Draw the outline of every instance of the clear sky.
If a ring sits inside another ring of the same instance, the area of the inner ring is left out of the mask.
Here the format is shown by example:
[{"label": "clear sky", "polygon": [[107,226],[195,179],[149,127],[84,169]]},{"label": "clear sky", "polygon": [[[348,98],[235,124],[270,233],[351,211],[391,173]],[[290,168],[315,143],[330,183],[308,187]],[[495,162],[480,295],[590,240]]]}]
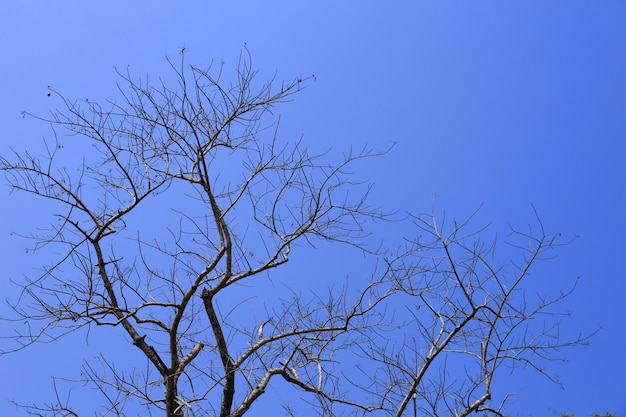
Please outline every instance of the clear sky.
[{"label": "clear sky", "polygon": [[[626,251],[626,1],[533,0],[519,1],[175,1],[73,1],[53,2],[16,0],[0,2],[0,92],[0,152],[38,146],[43,136],[50,136],[49,127],[32,119],[22,119],[21,111],[44,114],[55,104],[46,96],[49,84],[68,97],[105,99],[115,94],[115,66],[156,77],[168,73],[164,56],[174,56],[185,46],[188,62],[205,67],[212,61],[234,64],[244,43],[250,48],[255,66],[268,76],[289,79],[298,74],[317,76],[293,102],[283,107],[282,128],[317,149],[370,146],[383,148],[396,141],[398,146],[362,173],[376,184],[372,198],[384,206],[420,212],[429,211],[434,197],[437,206],[456,216],[467,215],[483,202],[482,220],[491,222],[493,232],[506,232],[508,224],[522,225],[533,219],[531,204],[535,205],[547,229],[579,238],[542,267],[535,291],[553,291],[578,275],[583,279],[564,309],[574,314],[564,325],[564,333],[588,332],[601,325],[604,329],[585,347],[567,352],[569,362],[552,364],[564,383],[564,389],[524,373],[507,382],[519,388],[518,400],[509,406],[513,416],[552,416],[568,411],[580,417],[610,411],[626,416],[626,273],[623,266]],[[14,398],[32,401],[49,392],[49,373],[62,374],[74,365],[53,344],[9,357],[0,357],[0,415],[17,415],[7,400]],[[1,293],[12,294],[8,281],[43,263],[25,252],[28,243],[9,235],[11,231],[29,231],[45,213],[30,200],[10,194],[6,186],[0,189],[1,207],[0,237],[3,271],[0,281]]]}]

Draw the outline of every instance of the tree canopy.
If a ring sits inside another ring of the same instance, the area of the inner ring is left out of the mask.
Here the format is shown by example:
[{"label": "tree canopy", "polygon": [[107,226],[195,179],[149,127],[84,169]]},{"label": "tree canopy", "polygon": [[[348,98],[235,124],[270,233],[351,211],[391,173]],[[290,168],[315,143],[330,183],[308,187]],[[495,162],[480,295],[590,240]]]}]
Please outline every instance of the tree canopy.
[{"label": "tree canopy", "polygon": [[[369,200],[370,183],[359,182],[351,172],[357,161],[384,156],[390,149],[311,153],[304,140],[284,140],[280,133],[277,106],[292,99],[311,78],[261,82],[245,50],[232,78],[224,68],[187,66],[182,50],[180,61],[168,60],[176,82],[135,77],[129,72],[120,72],[119,101],[72,100],[52,88],[49,93],[61,104],[49,117],[26,114],[51,124],[55,139],[46,141],[43,155],[30,150],[0,157],[0,167],[14,189],[51,202],[53,219],[45,231],[30,236],[37,250],[51,246],[59,256],[39,274],[20,281],[21,297],[13,302],[11,345],[3,342],[4,353],[42,342],[60,342],[64,334],[86,328],[92,333],[103,327],[116,329],[125,337],[115,349],[141,353],[142,363],[129,363],[105,345],[96,361],[87,358],[78,382],[99,390],[102,402],[87,412],[100,415],[235,416],[258,412],[254,407],[264,396],[280,401],[271,388],[279,385],[311,415],[467,415],[478,412],[502,417],[509,396],[492,394],[500,376],[519,366],[530,368],[556,381],[545,362],[562,358],[561,349],[585,342],[586,335],[567,340],[560,335],[558,303],[570,294],[576,285],[552,296],[524,291],[530,273],[562,243],[558,234],[547,233],[537,213],[526,230],[511,229],[507,241],[518,255],[510,261],[498,259],[497,244],[471,216],[460,220],[438,216],[434,209],[428,214],[387,212]],[[324,292],[306,292],[315,277],[302,270],[298,277],[283,277],[274,272],[321,241],[337,250],[357,249],[373,267],[367,276],[335,277],[337,284]],[[33,415],[81,415],[85,410],[61,395],[53,402],[22,406]],[[402,222],[404,244],[381,248],[372,232],[375,222]],[[268,290],[276,278],[287,292]],[[290,416],[298,411],[287,402],[284,410]]]}]

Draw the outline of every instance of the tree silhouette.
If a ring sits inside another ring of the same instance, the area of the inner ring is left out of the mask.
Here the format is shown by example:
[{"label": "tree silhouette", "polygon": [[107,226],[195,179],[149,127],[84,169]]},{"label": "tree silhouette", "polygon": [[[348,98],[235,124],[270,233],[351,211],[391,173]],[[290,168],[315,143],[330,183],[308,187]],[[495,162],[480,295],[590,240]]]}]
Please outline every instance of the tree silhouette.
[{"label": "tree silhouette", "polygon": [[[119,358],[104,352],[97,361],[86,361],[79,382],[98,388],[103,398],[97,415],[164,414],[168,416],[243,416],[275,384],[288,387],[313,412],[323,415],[467,415],[475,411],[499,416],[508,397],[492,399],[492,387],[500,370],[525,365],[553,378],[541,365],[543,359],[558,359],[561,348],[582,343],[586,337],[561,340],[555,306],[574,289],[537,299],[523,290],[531,267],[558,246],[557,235],[547,234],[538,218],[525,233],[513,229],[509,238],[520,256],[507,264],[496,260],[496,244],[481,239],[485,229],[472,226],[472,216],[460,222],[430,215],[393,216],[368,203],[369,184],[356,181],[350,171],[357,161],[386,154],[372,150],[350,151],[338,160],[332,153],[312,154],[301,140],[282,140],[274,107],[292,99],[309,78],[297,78],[289,82],[259,82],[248,52],[243,53],[231,82],[221,68],[187,66],[182,50],[179,64],[169,60],[176,82],[151,82],[121,71],[120,100],[99,104],[91,100],[73,101],[51,88],[63,107],[49,117],[33,116],[52,125],[56,140],[47,142],[43,156],[21,151],[0,159],[0,165],[13,188],[53,202],[53,221],[44,233],[30,236],[38,248],[52,245],[61,256],[36,276],[21,281],[22,296],[12,304],[15,331],[5,352],[23,349],[34,343],[55,341],[65,334],[86,327],[93,333],[104,325],[125,334],[127,349],[138,349],[148,363],[120,369]],[[351,277],[342,288],[330,288],[326,294],[302,295],[311,277],[280,280],[291,293],[269,298],[261,291],[295,252],[320,242],[356,249],[376,265],[367,278]],[[405,245],[392,250],[369,247],[372,221],[403,221],[406,225]],[[79,415],[71,402],[58,399],[48,404],[22,406],[33,415]],[[80,160],[64,150],[85,151]]]}]

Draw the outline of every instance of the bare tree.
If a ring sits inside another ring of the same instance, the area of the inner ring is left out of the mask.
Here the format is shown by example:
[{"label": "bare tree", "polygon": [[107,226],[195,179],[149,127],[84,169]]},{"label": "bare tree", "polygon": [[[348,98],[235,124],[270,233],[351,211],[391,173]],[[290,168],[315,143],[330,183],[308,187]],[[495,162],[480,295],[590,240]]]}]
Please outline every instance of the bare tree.
[{"label": "bare tree", "polygon": [[[43,156],[17,152],[0,162],[13,188],[53,202],[55,219],[45,233],[31,236],[37,248],[52,245],[63,255],[37,276],[21,281],[21,297],[13,304],[15,332],[5,353],[42,341],[53,341],[79,328],[113,327],[125,334],[129,349],[138,349],[149,364],[121,368],[117,357],[103,352],[98,360],[85,363],[80,380],[98,388],[104,400],[96,415],[158,414],[159,410],[167,416],[243,416],[275,383],[294,388],[308,407],[322,415],[466,415],[475,411],[498,416],[507,397],[492,400],[492,387],[500,369],[525,365],[547,375],[537,359],[558,359],[561,348],[583,342],[584,337],[560,340],[554,306],[570,292],[535,300],[523,291],[530,268],[557,245],[556,236],[546,234],[537,218],[535,230],[512,232],[520,257],[506,266],[495,260],[495,245],[481,242],[482,229],[472,229],[469,222],[438,222],[434,216],[408,216],[403,219],[415,231],[404,247],[393,252],[368,248],[368,224],[395,219],[367,202],[369,184],[355,181],[348,170],[358,160],[382,154],[366,149],[337,159],[328,154],[311,155],[300,141],[281,141],[273,109],[297,93],[307,79],[259,83],[247,52],[243,54],[232,82],[218,69],[186,66],[182,51],[179,64],[169,60],[176,82],[149,82],[121,71],[120,99],[101,104],[87,100],[74,102],[51,88],[63,107],[48,117],[32,116],[52,124],[56,141],[47,143]],[[324,295],[303,296],[306,280],[284,280],[293,293],[272,300],[249,297],[273,279],[274,269],[289,261],[292,251],[321,240],[356,248],[378,263],[366,279],[355,277]],[[78,412],[61,394],[49,404],[23,406],[32,415],[76,416]],[[63,150],[83,146],[86,151],[79,163]]]}]

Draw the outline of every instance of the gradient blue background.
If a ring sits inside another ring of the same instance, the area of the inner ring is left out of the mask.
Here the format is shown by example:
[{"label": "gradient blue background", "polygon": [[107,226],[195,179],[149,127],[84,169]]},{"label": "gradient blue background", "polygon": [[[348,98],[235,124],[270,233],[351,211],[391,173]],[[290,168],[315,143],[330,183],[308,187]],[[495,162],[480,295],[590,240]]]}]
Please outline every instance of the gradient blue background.
[{"label": "gradient blue background", "polygon": [[[164,56],[176,57],[181,47],[186,47],[188,63],[206,67],[213,61],[234,65],[245,42],[261,75],[289,79],[298,74],[317,76],[294,102],[281,108],[283,133],[303,137],[313,149],[360,147],[367,144],[380,149],[398,143],[391,153],[364,168],[360,175],[375,181],[374,202],[416,212],[430,211],[431,203],[460,218],[484,203],[479,220],[492,222],[492,233],[506,232],[508,224],[523,225],[532,219],[532,202],[548,230],[579,237],[573,244],[560,250],[557,258],[541,266],[533,284],[533,291],[556,291],[578,276],[583,277],[577,291],[562,308],[574,314],[564,325],[564,333],[588,332],[603,326],[589,346],[566,352],[569,362],[551,364],[564,383],[564,389],[528,372],[502,376],[502,386],[518,388],[517,400],[508,407],[513,416],[553,416],[565,411],[580,417],[607,411],[626,416],[626,271],[626,1],[343,1],[60,1],[54,2],[13,0],[0,3],[0,152],[40,146],[42,136],[51,137],[49,127],[32,119],[21,119],[21,110],[42,114],[58,104],[46,96],[48,84],[69,97],[102,100],[115,95],[115,66],[155,77],[169,74]],[[83,339],[75,337],[61,345],[45,345],[11,356],[0,356],[0,415],[18,415],[7,400],[47,400],[51,393],[50,374],[65,375],[77,372]],[[47,261],[24,251],[29,243],[9,235],[47,223],[45,207],[1,187],[0,251],[3,268],[0,285],[2,295],[16,295],[9,282]],[[341,263],[339,256],[328,263]]]}]

